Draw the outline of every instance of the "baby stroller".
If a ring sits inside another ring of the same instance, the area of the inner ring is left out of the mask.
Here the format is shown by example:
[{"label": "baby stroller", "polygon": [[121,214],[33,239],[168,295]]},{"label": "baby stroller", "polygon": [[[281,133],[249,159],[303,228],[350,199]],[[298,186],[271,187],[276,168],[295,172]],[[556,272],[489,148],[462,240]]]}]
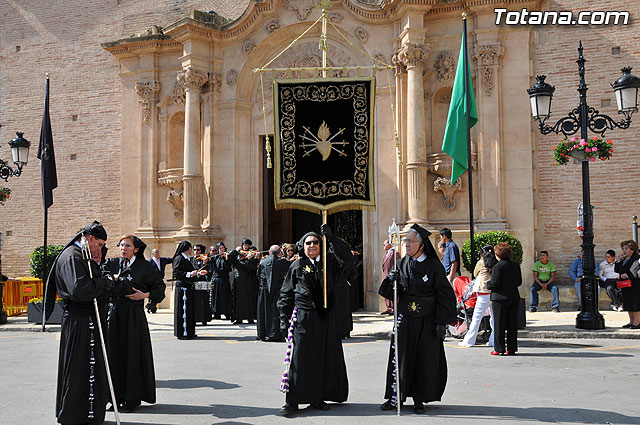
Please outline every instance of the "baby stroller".
[{"label": "baby stroller", "polygon": [[[477,298],[477,294],[473,290],[473,283],[467,276],[459,276],[454,281],[454,292],[456,296],[456,322],[448,326],[448,331],[450,335],[457,339],[463,339],[467,332],[471,323]],[[481,322],[478,334],[478,338],[485,343],[489,340],[491,329],[488,312],[486,313]]]}]

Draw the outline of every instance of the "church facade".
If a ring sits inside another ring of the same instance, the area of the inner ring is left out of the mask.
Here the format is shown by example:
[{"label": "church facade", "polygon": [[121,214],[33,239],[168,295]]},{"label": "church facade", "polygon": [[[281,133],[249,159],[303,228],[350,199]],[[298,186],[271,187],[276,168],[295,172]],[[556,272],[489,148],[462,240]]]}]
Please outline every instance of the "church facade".
[{"label": "church facade", "polygon": [[[11,140],[13,131],[23,131],[36,151],[44,94],[44,72],[52,73],[51,112],[59,182],[49,214],[49,243],[65,243],[81,226],[94,219],[102,221],[110,235],[111,254],[118,255],[113,241],[122,233],[133,233],[166,256],[172,254],[178,241],[185,239],[210,246],[221,240],[233,248],[246,236],[264,250],[271,244],[298,240],[303,220],[292,212],[273,213],[273,170],[266,167],[266,137],[273,143],[272,73],[253,72],[268,63],[271,68],[306,68],[322,66],[319,24],[301,36],[322,13],[316,0],[179,1],[167,2],[118,0],[75,12],[67,2],[57,1],[56,15],[38,10],[37,2],[11,5],[2,34],[2,77],[0,81],[2,140]],[[469,233],[467,174],[451,185],[451,160],[441,149],[461,41],[463,11],[468,14],[469,56],[479,120],[471,132],[475,231],[507,230],[519,238],[524,248],[523,270],[527,288],[530,267],[540,250],[549,250],[562,278],[579,249],[575,210],[582,199],[579,165],[554,166],[552,148],[561,136],[541,136],[531,115],[526,89],[534,83],[536,74],[549,74],[547,81],[556,86],[550,122],[577,107],[577,40],[585,45],[590,105],[613,117],[617,114],[613,92],[607,85],[619,77],[621,66],[640,66],[635,21],[640,6],[626,2],[607,2],[608,10],[628,10],[632,18],[628,25],[540,25],[496,23],[496,9],[504,7],[504,1],[401,0],[335,0],[323,2],[329,19],[327,65],[335,67],[369,67],[376,63],[392,64],[392,70],[376,72],[375,127],[376,208],[362,211],[358,221],[363,262],[363,307],[377,310],[383,242],[393,218],[405,229],[416,221],[436,234],[441,227],[453,228],[455,240],[461,247]],[[598,263],[607,248],[619,249],[619,241],[630,238],[631,218],[640,208],[640,198],[632,195],[640,180],[633,154],[640,124],[632,123],[628,131],[610,131],[616,149],[611,161],[593,164],[591,179]],[[12,199],[0,208],[3,271],[11,276],[28,274],[28,254],[43,242],[38,161],[33,153],[23,175],[2,184],[13,189]],[[509,1],[509,10],[585,10],[580,1]],[[9,150],[3,147],[0,153],[5,160]]]}]

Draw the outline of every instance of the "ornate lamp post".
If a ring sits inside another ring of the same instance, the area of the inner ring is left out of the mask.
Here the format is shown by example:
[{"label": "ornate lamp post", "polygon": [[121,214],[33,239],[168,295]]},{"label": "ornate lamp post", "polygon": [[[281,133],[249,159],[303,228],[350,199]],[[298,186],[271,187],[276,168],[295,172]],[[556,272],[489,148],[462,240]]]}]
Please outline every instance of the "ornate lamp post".
[{"label": "ornate lamp post", "polygon": [[[27,164],[30,142],[22,137],[24,133],[20,132],[17,132],[17,137],[11,140],[9,144],[11,150],[13,163],[18,168],[16,169],[11,168],[4,160],[0,159],[0,179],[7,181],[10,176],[18,176],[21,174],[23,166]],[[1,256],[0,259],[0,324],[4,324],[7,323],[7,316],[4,310],[2,293],[3,293],[4,282],[2,280]],[[1,249],[1,239],[0,241],[0,251]]]},{"label": "ornate lamp post", "polygon": [[17,137],[11,140],[9,144],[11,151],[13,162],[17,169],[12,169],[5,160],[0,159],[0,178],[6,181],[12,176],[18,176],[21,174],[23,166],[27,164],[30,142],[22,137],[24,133],[20,132],[16,132]]},{"label": "ornate lamp post", "polygon": [[[638,90],[640,86],[640,78],[630,74],[631,68],[622,68],[623,75],[612,84],[617,100],[619,113],[625,117],[617,122],[609,116],[602,114],[597,110],[587,104],[586,97],[587,87],[584,76],[585,72],[583,52],[583,47],[580,40],[578,49],[579,55],[577,62],[580,79],[578,90],[580,94],[580,102],[578,107],[569,112],[568,116],[562,117],[553,125],[546,125],[545,121],[551,116],[551,101],[555,88],[544,81],[547,76],[543,75],[537,76],[537,83],[527,90],[530,97],[533,117],[539,122],[539,129],[542,134],[561,133],[568,137],[580,131],[580,138],[586,140],[588,130],[603,136],[607,130],[616,128],[627,129],[631,123],[631,115],[638,110],[637,99]],[[581,279],[581,310],[576,319],[576,327],[582,329],[603,329],[605,325],[603,316],[598,312],[597,297],[598,284],[596,284],[595,271],[594,242],[592,212],[592,208],[584,208],[584,230],[582,247],[583,251],[583,275]],[[582,160],[582,179],[583,205],[590,205],[589,160]]]}]

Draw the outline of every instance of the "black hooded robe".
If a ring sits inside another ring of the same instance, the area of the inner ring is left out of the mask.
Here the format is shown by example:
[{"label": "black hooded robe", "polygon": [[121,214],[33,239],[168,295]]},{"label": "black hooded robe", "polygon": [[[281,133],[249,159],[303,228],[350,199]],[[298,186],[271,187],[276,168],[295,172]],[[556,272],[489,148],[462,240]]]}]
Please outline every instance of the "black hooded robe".
[{"label": "black hooded robe", "polygon": [[[324,401],[343,402],[347,400],[349,390],[347,372],[335,310],[334,284],[340,272],[352,262],[352,255],[348,244],[339,238],[334,238],[333,243],[334,253],[328,252],[327,259],[327,283],[328,309],[323,308],[322,261],[314,265],[310,259],[303,255],[291,265],[283,283],[277,305],[280,311],[281,327],[287,326],[295,305],[298,309],[293,334],[293,349],[289,374],[289,391],[286,395],[286,402],[293,404],[310,404]],[[314,234],[322,242],[321,237],[314,233],[308,233],[302,239]]]},{"label": "black hooded robe", "polygon": [[48,280],[48,285],[55,285],[58,296],[64,300],[64,310],[62,319],[59,354],[56,406],[57,421],[62,424],[95,423],[104,423],[106,405],[110,400],[108,385],[98,326],[96,319],[93,299],[98,298],[100,306],[102,329],[106,332],[106,316],[103,315],[108,295],[104,289],[111,287],[107,279],[102,277],[97,264],[91,260],[92,273],[94,277],[90,279],[88,262],[82,258],[81,248],[72,242],[59,254]]},{"label": "black hooded robe", "polygon": [[[447,377],[447,364],[443,342],[437,335],[435,329],[436,324],[450,324],[456,319],[456,299],[452,288],[446,277],[445,270],[435,255],[415,263],[410,256],[403,257],[398,263],[399,282],[398,287],[399,296],[398,313],[402,315],[398,329],[399,361],[401,401],[405,401],[407,397],[412,397],[415,402],[440,401],[446,385]],[[393,335],[392,337],[387,370],[385,398],[391,399],[395,389],[393,374],[395,368],[394,364]],[[393,299],[393,281],[388,277],[381,283],[392,291],[389,299]]]},{"label": "black hooded robe", "polygon": [[340,273],[335,282],[334,293],[335,291],[335,307],[340,336],[344,338],[350,335],[350,333],[353,329],[353,322],[350,298],[350,284],[349,279],[355,272],[353,263]]},{"label": "black hooded robe", "polygon": [[232,290],[232,317],[234,321],[239,320],[244,320],[253,321],[256,317],[256,308],[257,304],[256,297],[257,292],[256,283],[256,274],[259,261],[257,258],[247,259],[239,259],[239,251],[233,250],[227,256],[234,270],[234,280]]},{"label": "black hooded robe", "polygon": [[176,283],[174,293],[174,335],[179,339],[190,339],[195,337],[195,323],[194,296],[194,283],[198,278],[187,277],[188,272],[194,271],[193,264],[180,253],[173,258],[173,277]]},{"label": "black hooded robe", "polygon": [[[211,301],[211,291],[208,289],[194,289],[194,305],[195,311],[194,311],[196,323],[201,323],[205,325],[212,320]],[[200,259],[195,258],[191,260],[195,270],[200,270],[204,266],[204,261]],[[197,282],[208,282],[209,277],[205,276],[197,278]],[[210,266],[206,265],[206,269],[208,270]]]},{"label": "black hooded robe", "polygon": [[104,273],[111,275],[118,274],[118,279],[112,292],[111,305],[109,312],[108,341],[108,354],[115,395],[118,403],[126,401],[144,401],[148,403],[156,403],[156,389],[152,347],[148,324],[144,310],[144,300],[132,301],[124,295],[133,293],[133,287],[142,292],[150,292],[149,301],[158,304],[164,299],[165,284],[156,268],[140,256],[125,270],[121,270],[122,258],[110,258],[102,267]]},{"label": "black hooded robe", "polygon": [[284,338],[280,330],[280,317],[277,305],[281,287],[285,276],[291,264],[288,260],[276,257],[278,256],[271,254],[268,257],[261,261],[258,270],[259,286],[257,310],[257,336],[262,340],[283,340]]},{"label": "black hooded robe", "polygon": [[230,319],[232,311],[232,303],[231,286],[229,278],[229,274],[231,271],[231,264],[227,259],[220,255],[215,255],[208,268],[210,269],[212,281],[211,312],[215,316],[225,315],[225,319]]}]

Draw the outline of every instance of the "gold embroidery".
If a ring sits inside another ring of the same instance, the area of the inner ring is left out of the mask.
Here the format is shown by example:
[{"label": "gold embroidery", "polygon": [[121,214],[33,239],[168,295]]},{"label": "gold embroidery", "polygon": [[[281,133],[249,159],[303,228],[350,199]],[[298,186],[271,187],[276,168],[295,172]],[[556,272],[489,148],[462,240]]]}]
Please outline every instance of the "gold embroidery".
[{"label": "gold embroidery", "polygon": [[408,309],[413,312],[420,312],[421,308],[421,306],[414,301],[409,304]]},{"label": "gold embroidery", "polygon": [[[316,149],[322,156],[322,160],[325,161],[330,155],[332,150],[335,150],[340,156],[348,156],[344,151],[344,145],[348,145],[350,143],[345,141],[339,142],[330,142],[332,140],[343,132],[346,128],[341,128],[337,133],[332,136],[328,126],[324,120],[318,129],[317,137],[313,134],[307,126],[303,126],[303,129],[312,137],[308,137],[305,135],[299,135],[303,139],[312,142],[311,144],[301,144],[301,148],[312,148],[308,150],[305,150],[303,156],[310,156],[308,155]],[[334,145],[343,145],[343,150],[338,150]]]}]

